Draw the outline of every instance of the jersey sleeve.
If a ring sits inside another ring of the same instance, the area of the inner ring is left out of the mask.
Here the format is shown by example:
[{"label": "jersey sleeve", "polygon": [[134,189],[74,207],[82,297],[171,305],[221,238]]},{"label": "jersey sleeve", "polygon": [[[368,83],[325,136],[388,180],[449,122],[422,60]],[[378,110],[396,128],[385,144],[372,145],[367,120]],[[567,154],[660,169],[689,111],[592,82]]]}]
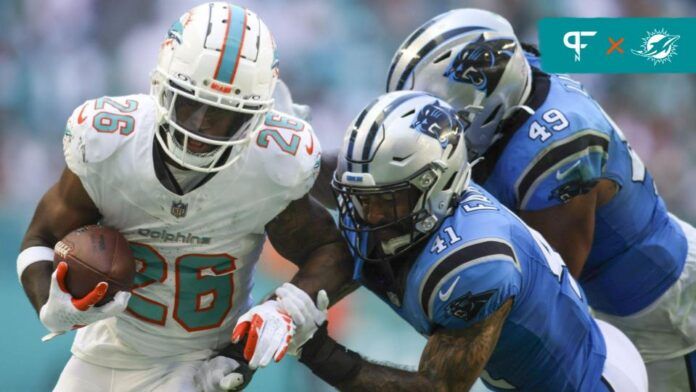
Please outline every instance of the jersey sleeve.
[{"label": "jersey sleeve", "polygon": [[574,197],[589,192],[604,174],[607,159],[610,138],[608,134],[592,129],[584,129],[555,140],[550,140],[548,145],[541,149],[528,160],[529,162],[518,177],[514,185],[518,210],[540,210],[562,204]]},{"label": "jersey sleeve", "polygon": [[521,282],[521,269],[512,246],[506,241],[495,239],[488,239],[467,244],[440,260],[425,278],[421,295],[421,301],[425,312],[434,324],[447,329],[461,329],[466,328],[477,322],[485,319],[497,310],[509,299],[514,297],[520,292]]},{"label": "jersey sleeve", "polygon": [[252,141],[265,152],[264,164],[267,175],[278,185],[283,188],[290,200],[296,200],[308,193],[317,177],[320,169],[321,146],[310,124],[296,117],[284,113],[272,112],[267,115],[264,125],[256,131]]},{"label": "jersey sleeve", "polygon": [[87,101],[74,110],[67,123],[63,140],[64,153],[67,165],[72,171],[79,175],[85,173],[91,165],[105,161],[126,143],[135,137],[137,127],[142,127],[154,123],[154,104],[146,95],[133,95],[122,97],[103,97]]},{"label": "jersey sleeve", "polygon": [[67,122],[63,138],[63,151],[67,167],[80,178],[83,185],[94,202],[99,203],[98,191],[101,187],[97,184],[102,180],[99,175],[101,163],[106,161],[112,156],[124,145],[136,137],[136,126],[141,127],[153,124],[155,115],[154,104],[147,95],[133,95],[124,97],[103,97],[85,102],[74,110]]}]

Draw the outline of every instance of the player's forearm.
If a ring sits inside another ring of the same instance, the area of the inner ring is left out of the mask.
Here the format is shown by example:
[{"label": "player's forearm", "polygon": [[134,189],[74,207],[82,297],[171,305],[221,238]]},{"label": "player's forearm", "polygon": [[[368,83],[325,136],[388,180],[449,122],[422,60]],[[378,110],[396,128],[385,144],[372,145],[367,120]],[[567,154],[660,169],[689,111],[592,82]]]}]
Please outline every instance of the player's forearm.
[{"label": "player's forearm", "polygon": [[342,298],[354,290],[359,286],[352,280],[352,265],[346,245],[342,241],[325,245],[315,250],[301,267],[290,282],[309,294],[311,298],[316,298],[317,293],[322,289],[326,291],[332,304],[336,303]]},{"label": "player's forearm", "polygon": [[[40,309],[48,299],[51,274],[53,270],[52,264],[52,260],[48,259],[43,261],[37,261],[26,267],[22,273],[20,279],[23,288],[30,302],[38,314]],[[33,247],[40,247],[53,248],[57,240],[49,228],[41,224],[43,222],[40,218],[41,214],[41,203],[22,242],[20,251]]]},{"label": "player's forearm", "polygon": [[47,302],[49,293],[51,276],[53,270],[51,261],[39,261],[27,267],[22,274],[21,281],[23,288],[30,302],[38,314],[41,308]]},{"label": "player's forearm", "polygon": [[341,391],[378,391],[382,392],[411,391],[431,391],[436,390],[436,386],[427,377],[420,373],[401,369],[371,362],[364,359],[359,372],[353,379],[336,385],[337,389]]},{"label": "player's forearm", "polygon": [[434,389],[434,385],[423,375],[426,373],[418,373],[389,366],[373,363],[363,358],[357,353],[348,349],[335,341],[328,334],[327,323],[323,323],[315,332],[313,337],[301,347],[300,362],[306,366],[317,376],[326,382],[340,390],[352,391],[363,390],[371,391],[375,390],[396,391],[430,391]]}]

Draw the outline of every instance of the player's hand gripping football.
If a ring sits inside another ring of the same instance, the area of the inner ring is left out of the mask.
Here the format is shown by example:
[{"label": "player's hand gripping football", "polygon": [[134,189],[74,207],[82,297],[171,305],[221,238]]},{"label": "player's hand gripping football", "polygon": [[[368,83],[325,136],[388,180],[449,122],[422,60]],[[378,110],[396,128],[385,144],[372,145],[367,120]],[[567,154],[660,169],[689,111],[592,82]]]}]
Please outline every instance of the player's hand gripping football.
[{"label": "player's hand gripping football", "polygon": [[295,330],[295,325],[290,317],[280,306],[276,300],[270,300],[252,308],[239,318],[232,335],[232,342],[237,343],[247,334],[247,340],[244,350],[244,357],[249,363],[249,367],[254,369],[268,365],[272,359],[279,362],[286,352]]},{"label": "player's hand gripping football", "polygon": [[48,340],[69,330],[78,328],[123,312],[126,308],[131,294],[122,290],[114,296],[113,300],[102,306],[98,307],[93,306],[103,299],[107,292],[108,282],[100,282],[92,291],[82,298],[73,298],[65,286],[65,277],[68,272],[68,264],[61,261],[52,275],[48,300],[40,310],[40,319],[43,325],[52,332],[41,339]]}]

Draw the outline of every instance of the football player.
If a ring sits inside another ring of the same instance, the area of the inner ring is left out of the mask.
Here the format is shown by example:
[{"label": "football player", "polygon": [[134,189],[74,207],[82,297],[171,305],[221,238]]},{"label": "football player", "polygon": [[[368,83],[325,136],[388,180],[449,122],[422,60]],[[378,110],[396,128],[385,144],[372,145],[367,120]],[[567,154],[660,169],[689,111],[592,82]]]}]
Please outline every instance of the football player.
[{"label": "football player", "polygon": [[[389,93],[372,102],[347,129],[333,183],[340,215],[339,223],[355,258],[355,279],[372,291],[428,340],[416,372],[374,363],[343,347],[328,336],[325,312],[328,300],[323,293],[318,296],[316,307],[305,292],[287,283],[275,291],[281,304],[292,316],[299,328],[290,348],[317,375],[340,390],[468,391],[478,376],[492,390],[567,391],[647,391],[647,375],[641,357],[626,336],[606,322],[593,320],[584,295],[559,256],[536,230],[529,227],[481,187],[469,181],[470,166],[466,159],[465,128],[450,105],[428,93],[410,91]],[[265,340],[262,332],[258,345]]]},{"label": "football player", "polygon": [[473,179],[543,235],[562,256],[584,289],[597,316],[620,328],[637,346],[648,366],[651,390],[688,390],[696,385],[693,370],[696,359],[696,314],[691,311],[696,301],[696,229],[668,212],[651,176],[618,127],[579,83],[566,76],[545,73],[526,58],[510,24],[498,15],[481,10],[463,9],[449,12],[431,19],[407,38],[395,54],[388,74],[387,91],[415,89],[427,91],[445,99],[470,123],[466,136],[471,159],[480,161],[473,168]]},{"label": "football player", "polygon": [[[258,16],[250,10],[227,3],[213,2],[194,7],[174,23],[161,45],[157,65],[151,77],[151,94],[99,98],[82,103],[68,119],[63,142],[66,167],[57,183],[43,196],[27,231],[18,260],[18,275],[26,293],[51,336],[78,328],[70,359],[56,384],[55,391],[158,390],[179,391],[231,389],[248,383],[249,374],[239,352],[230,346],[230,334],[237,318],[251,307],[254,270],[266,235],[280,254],[298,264],[331,263],[351,258],[330,215],[306,196],[320,166],[320,145],[310,125],[295,116],[273,110],[273,95],[278,75],[278,60],[271,32]],[[120,292],[106,306],[93,306],[102,299],[109,284],[102,282],[85,298],[73,298],[61,289],[64,276],[71,273],[64,262],[52,271],[53,244],[79,226],[98,223],[118,229],[130,242],[138,270],[132,293]],[[295,327],[274,300],[263,303],[265,332],[277,335],[287,343]],[[285,345],[267,357],[249,357],[251,368],[284,356]],[[223,369],[234,377],[211,382],[210,374]]]}]

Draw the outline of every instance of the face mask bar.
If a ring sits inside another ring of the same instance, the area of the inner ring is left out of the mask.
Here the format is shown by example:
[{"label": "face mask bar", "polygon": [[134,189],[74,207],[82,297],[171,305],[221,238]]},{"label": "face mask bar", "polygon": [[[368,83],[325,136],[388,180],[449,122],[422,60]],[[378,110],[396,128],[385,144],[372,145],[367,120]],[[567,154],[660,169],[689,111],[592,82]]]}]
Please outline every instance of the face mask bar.
[{"label": "face mask bar", "polygon": [[[437,227],[423,223],[431,219],[431,214],[426,208],[427,197],[435,184],[436,174],[428,167],[402,182],[384,186],[366,187],[355,187],[341,183],[336,177],[332,181],[332,186],[339,210],[339,226],[345,237],[355,241],[347,241],[354,254],[368,262],[382,262],[391,260],[411,250],[433,230]],[[360,200],[371,197],[382,197],[387,194],[391,200],[392,220],[384,223],[370,224],[365,214],[369,212]],[[405,192],[408,196],[409,213],[403,216],[399,216],[397,202],[400,198],[399,192]],[[377,234],[381,231],[391,229],[403,234],[383,242],[377,238]],[[417,186],[416,183],[423,182],[423,178],[431,178],[426,186]],[[376,247],[386,247],[392,248],[386,251],[375,252]]]},{"label": "face mask bar", "polygon": [[[174,80],[168,77],[161,71],[155,69],[154,74],[151,94],[159,100],[158,105],[161,110],[161,118],[168,126],[166,130],[166,140],[160,132],[156,132],[156,137],[166,155],[176,163],[187,169],[202,172],[217,172],[231,166],[241,155],[242,147],[250,142],[249,135],[263,119],[263,115],[272,107],[273,99],[265,100],[244,100],[224,96],[197,88],[190,83],[180,79]],[[230,139],[221,140],[204,136],[180,126],[177,122],[174,112],[174,105],[178,96],[219,108],[236,112],[252,114],[252,118]],[[187,147],[189,138],[205,144],[217,147],[211,152],[200,154],[188,152]],[[223,155],[230,149],[234,150],[224,163],[218,162]],[[177,141],[176,132],[182,133],[181,141]]]}]

